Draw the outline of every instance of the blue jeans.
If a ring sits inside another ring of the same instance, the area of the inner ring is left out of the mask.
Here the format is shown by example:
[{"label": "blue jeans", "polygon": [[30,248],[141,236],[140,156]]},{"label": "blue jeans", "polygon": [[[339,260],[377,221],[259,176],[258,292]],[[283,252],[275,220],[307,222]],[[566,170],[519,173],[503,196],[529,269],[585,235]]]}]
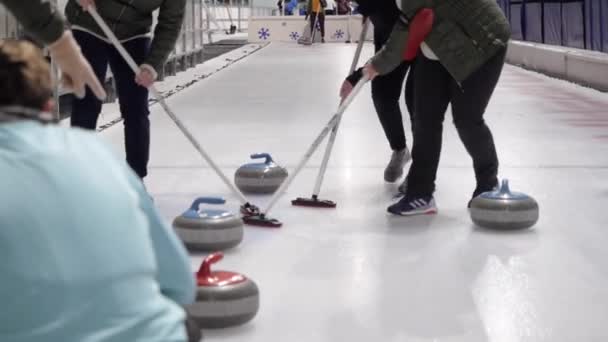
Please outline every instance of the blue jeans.
[{"label": "blue jeans", "polygon": [[[112,45],[86,32],[74,30],[73,34],[81,49],[83,54],[91,65],[97,77],[101,80],[105,79],[108,66],[111,68],[114,79],[116,83],[121,115],[124,121],[125,146],[127,162],[139,177],[143,179],[147,174],[147,165],[149,160],[150,130],[148,96],[148,89],[140,86],[135,81],[135,75],[128,65]],[[74,99],[71,117],[71,126],[94,130],[97,125],[97,120],[102,108],[102,102],[95,97],[88,88],[84,99]],[[129,40],[123,44],[125,48],[133,58],[137,64],[142,64],[149,51],[150,39],[146,37]]]}]

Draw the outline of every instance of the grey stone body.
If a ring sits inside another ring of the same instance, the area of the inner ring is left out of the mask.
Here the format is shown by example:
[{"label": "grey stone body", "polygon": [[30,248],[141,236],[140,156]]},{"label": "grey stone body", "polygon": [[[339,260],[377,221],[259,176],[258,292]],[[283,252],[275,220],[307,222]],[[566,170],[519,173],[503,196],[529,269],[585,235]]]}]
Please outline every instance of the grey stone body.
[{"label": "grey stone body", "polygon": [[231,214],[227,213],[219,216],[202,216],[198,219],[189,218],[182,216],[175,218],[173,225],[176,232],[188,249],[203,251],[218,251],[232,248],[238,245],[243,239],[244,231],[243,220]]},{"label": "grey stone body", "polygon": [[223,328],[245,324],[255,317],[259,309],[259,291],[257,285],[252,281],[248,279],[246,281],[238,284],[225,286],[208,286],[210,287],[199,286],[196,297],[196,302],[186,308],[190,317],[195,320],[200,327],[210,329],[214,329]]},{"label": "grey stone body", "polygon": [[533,198],[521,199],[493,199],[478,197],[471,202],[470,214],[472,221],[477,225],[484,228],[509,230],[530,228],[539,220],[539,207],[537,202]]},{"label": "grey stone body", "polygon": [[262,167],[249,167],[249,165],[245,165],[238,169],[235,174],[235,184],[242,192],[258,194],[270,194],[275,192],[280,187],[284,180],[288,177],[288,173],[286,169],[276,164],[272,163]]}]

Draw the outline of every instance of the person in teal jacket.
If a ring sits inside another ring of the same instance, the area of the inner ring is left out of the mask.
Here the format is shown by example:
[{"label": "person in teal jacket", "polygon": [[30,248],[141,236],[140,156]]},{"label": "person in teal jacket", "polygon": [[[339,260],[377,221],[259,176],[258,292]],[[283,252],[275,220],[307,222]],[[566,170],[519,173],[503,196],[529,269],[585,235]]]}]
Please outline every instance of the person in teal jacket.
[{"label": "person in teal jacket", "polygon": [[181,242],[159,216],[137,175],[94,134],[84,130],[62,127],[49,121],[51,85],[49,67],[38,48],[28,42],[4,41],[0,44],[0,143],[0,272],[0,342],[27,342],[42,341],[65,342],[186,342],[188,338],[185,323],[186,314],[184,307],[195,300],[195,281],[188,256]]}]

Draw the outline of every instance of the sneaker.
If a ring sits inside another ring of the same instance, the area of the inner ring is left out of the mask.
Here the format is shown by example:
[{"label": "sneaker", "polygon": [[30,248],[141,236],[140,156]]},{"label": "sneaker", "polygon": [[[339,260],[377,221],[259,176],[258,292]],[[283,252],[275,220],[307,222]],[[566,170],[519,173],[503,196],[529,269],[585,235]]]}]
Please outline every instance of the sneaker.
[{"label": "sneaker", "polygon": [[406,147],[405,149],[397,151],[393,151],[390,162],[385,169],[384,174],[384,178],[386,182],[393,183],[403,175],[403,169],[407,163],[411,160],[411,156],[409,151]]},{"label": "sneaker", "polygon": [[431,195],[426,197],[422,197],[412,198],[404,197],[398,202],[387,208],[388,212],[396,215],[405,216],[409,216],[427,214],[437,214],[437,209],[436,204],[434,199]]}]

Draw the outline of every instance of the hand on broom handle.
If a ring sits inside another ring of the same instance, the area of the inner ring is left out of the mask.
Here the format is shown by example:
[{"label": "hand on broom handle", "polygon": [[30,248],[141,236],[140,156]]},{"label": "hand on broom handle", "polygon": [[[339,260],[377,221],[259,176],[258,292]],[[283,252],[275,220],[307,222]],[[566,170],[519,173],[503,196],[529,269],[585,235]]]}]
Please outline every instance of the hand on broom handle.
[{"label": "hand on broom handle", "polygon": [[[169,116],[195,148],[220,177],[228,187],[240,200],[246,206],[251,206],[242,193],[235,187],[203,149],[197,141],[171,110],[155,87],[152,85],[148,88],[162,107]],[[89,6],[87,11],[93,18],[118,51],[137,76],[140,72],[140,68],[130,55],[93,6]]]}]

